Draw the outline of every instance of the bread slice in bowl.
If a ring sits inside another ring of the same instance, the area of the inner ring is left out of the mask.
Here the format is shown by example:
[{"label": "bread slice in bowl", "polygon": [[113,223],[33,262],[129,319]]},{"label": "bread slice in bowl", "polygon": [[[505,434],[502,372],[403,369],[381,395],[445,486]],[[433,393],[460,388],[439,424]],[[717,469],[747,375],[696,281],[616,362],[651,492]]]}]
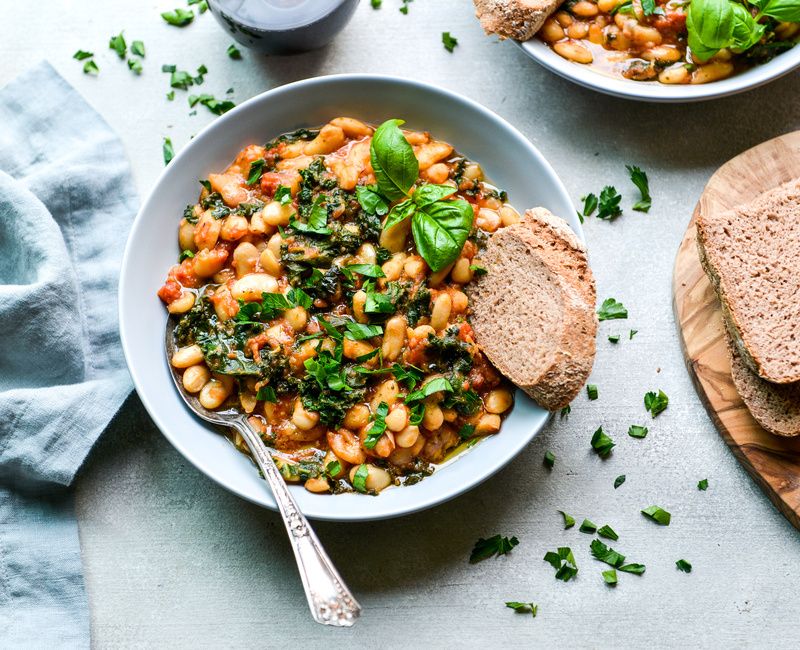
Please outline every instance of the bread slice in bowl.
[{"label": "bread slice in bowl", "polygon": [[563,0],[474,0],[476,15],[486,33],[522,41],[531,39],[542,26],[545,21],[561,4]]},{"label": "bread slice in bowl", "polygon": [[800,262],[800,179],[796,179],[763,194],[748,204],[714,215],[700,214],[697,219],[697,242],[702,265],[718,294],[727,329],[743,362],[762,378],[773,383],[788,384],[800,381],[800,274],[797,267]]},{"label": "bread slice in bowl", "polygon": [[754,419],[768,432],[775,435],[788,437],[800,435],[800,383],[788,384],[777,384],[766,381],[756,374],[743,360],[733,342],[729,338],[728,347],[731,364],[731,373],[735,387]]},{"label": "bread slice in bowl", "polygon": [[583,387],[591,371],[594,359],[597,318],[595,311],[595,284],[584,247],[565,222],[542,208],[527,211],[519,223],[498,230],[489,239],[479,259],[488,272],[472,283],[470,291],[471,304],[470,321],[482,350],[499,371],[548,411],[558,410],[569,404]]}]

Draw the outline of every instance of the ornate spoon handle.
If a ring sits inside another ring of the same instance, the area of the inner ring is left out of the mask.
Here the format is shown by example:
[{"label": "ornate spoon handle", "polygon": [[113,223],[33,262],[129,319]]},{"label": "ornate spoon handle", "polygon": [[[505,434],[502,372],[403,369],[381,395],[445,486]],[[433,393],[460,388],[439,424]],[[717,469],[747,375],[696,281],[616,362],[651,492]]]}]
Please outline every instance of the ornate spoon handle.
[{"label": "ornate spoon handle", "polygon": [[297,506],[268,449],[260,438],[244,421],[232,423],[246,442],[256,462],[270,486],[283,518],[295,556],[307,599],[313,618],[320,624],[348,627],[353,625],[360,614],[361,607],[337,572],[307,520]]}]

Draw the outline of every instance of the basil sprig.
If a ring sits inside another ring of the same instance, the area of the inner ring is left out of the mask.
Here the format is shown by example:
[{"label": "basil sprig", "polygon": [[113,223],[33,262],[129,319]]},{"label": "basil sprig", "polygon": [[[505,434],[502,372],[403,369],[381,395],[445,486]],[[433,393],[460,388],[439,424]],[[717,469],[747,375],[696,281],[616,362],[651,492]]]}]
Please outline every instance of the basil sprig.
[{"label": "basil sprig", "polygon": [[[370,188],[370,192],[384,198],[388,202],[398,202],[390,209],[383,226],[384,230],[394,227],[407,219],[411,219],[411,229],[418,251],[435,273],[457,259],[469,235],[473,222],[474,213],[471,205],[462,199],[448,200],[457,190],[447,185],[423,184],[412,191],[419,175],[419,165],[413,150],[399,128],[404,122],[397,119],[391,119],[380,125],[374,133],[370,148],[371,161],[377,183],[376,189]],[[363,191],[358,195],[361,204],[370,203],[382,207],[372,196]]]},{"label": "basil sprig", "polygon": [[[729,48],[736,52],[743,52],[754,46],[763,38],[767,27],[760,23],[761,18],[767,16],[783,22],[800,22],[800,4],[795,0],[748,0],[747,6],[735,0],[692,0],[687,13],[686,23],[688,35],[688,44],[694,56],[701,61],[706,61],[723,48]],[[749,4],[760,10],[754,17],[749,9]]]}]

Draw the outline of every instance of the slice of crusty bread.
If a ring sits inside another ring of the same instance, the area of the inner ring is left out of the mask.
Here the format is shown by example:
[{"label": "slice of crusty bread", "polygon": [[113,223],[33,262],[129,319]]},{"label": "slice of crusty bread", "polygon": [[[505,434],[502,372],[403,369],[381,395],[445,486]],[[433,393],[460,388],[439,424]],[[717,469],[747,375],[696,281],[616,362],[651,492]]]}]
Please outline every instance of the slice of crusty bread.
[{"label": "slice of crusty bread", "polygon": [[800,383],[788,384],[777,384],[766,381],[760,377],[744,363],[735,346],[729,338],[728,347],[731,363],[731,373],[736,389],[755,420],[767,431],[777,436],[800,436]]},{"label": "slice of crusty bread", "polygon": [[727,328],[744,362],[765,380],[782,384],[800,381],[800,274],[797,269],[800,258],[800,178],[763,194],[752,202],[712,216],[700,214],[697,220],[697,240],[701,263],[718,293]]},{"label": "slice of crusty bread", "polygon": [[528,211],[521,222],[498,230],[490,238],[479,259],[489,272],[470,284],[471,311],[470,321],[482,350],[498,370],[546,409],[553,411],[564,407],[579,393],[590,373],[594,362],[597,319],[595,311],[595,286],[584,247],[564,221],[541,208]]},{"label": "slice of crusty bread", "polygon": [[548,17],[556,10],[563,0],[474,0],[476,15],[486,33],[498,35],[502,38],[510,38],[523,41],[531,39],[540,28]]}]

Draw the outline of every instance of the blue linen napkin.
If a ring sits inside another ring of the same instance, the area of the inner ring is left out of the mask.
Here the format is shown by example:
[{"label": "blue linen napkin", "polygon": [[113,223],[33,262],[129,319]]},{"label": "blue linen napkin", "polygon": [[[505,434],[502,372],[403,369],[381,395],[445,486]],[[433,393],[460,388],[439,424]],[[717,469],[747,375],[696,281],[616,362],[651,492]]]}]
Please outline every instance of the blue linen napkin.
[{"label": "blue linen napkin", "polygon": [[48,63],[41,63],[0,90],[0,330],[3,338],[0,348],[0,647],[80,647],[89,645],[89,621],[71,493],[67,489],[95,441],[111,420],[132,388],[119,342],[117,316],[117,278],[126,235],[138,204],[124,148],[108,125]]}]

